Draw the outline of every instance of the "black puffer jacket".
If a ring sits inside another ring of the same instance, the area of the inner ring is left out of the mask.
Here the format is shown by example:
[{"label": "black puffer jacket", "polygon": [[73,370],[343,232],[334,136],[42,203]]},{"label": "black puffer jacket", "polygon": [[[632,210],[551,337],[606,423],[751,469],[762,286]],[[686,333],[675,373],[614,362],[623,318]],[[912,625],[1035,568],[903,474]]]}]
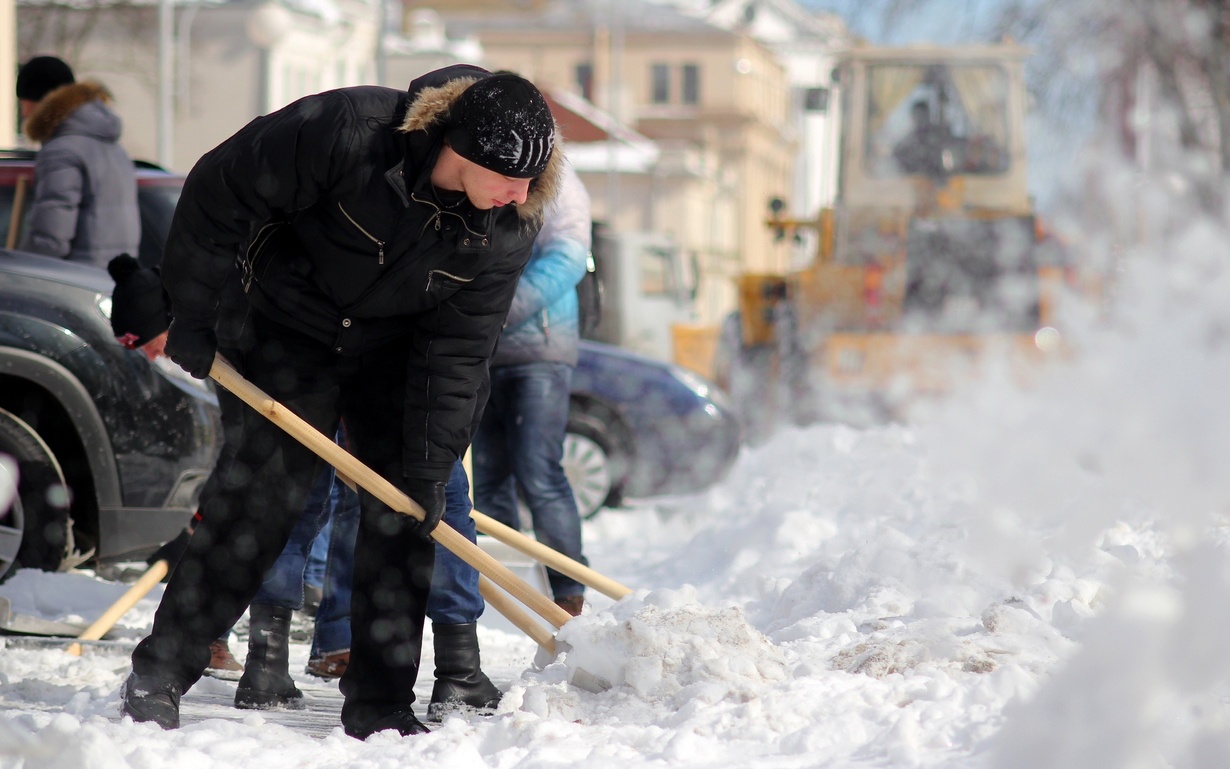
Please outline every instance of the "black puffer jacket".
[{"label": "black puffer jacket", "polygon": [[240,270],[253,310],[308,335],[342,355],[360,355],[405,332],[414,334],[404,425],[407,475],[444,480],[468,444],[480,386],[546,207],[557,190],[563,161],[558,142],[546,172],[532,184],[526,204],[478,211],[467,202],[446,211],[433,202],[429,176],[440,151],[448,107],[473,80],[490,74],[476,67],[461,65],[431,72],[413,82],[408,92],[373,86],[346,88],[306,97],[251,123],[202,158],[190,172],[170,230],[162,270],[175,318],[189,325],[216,326],[222,289]]}]

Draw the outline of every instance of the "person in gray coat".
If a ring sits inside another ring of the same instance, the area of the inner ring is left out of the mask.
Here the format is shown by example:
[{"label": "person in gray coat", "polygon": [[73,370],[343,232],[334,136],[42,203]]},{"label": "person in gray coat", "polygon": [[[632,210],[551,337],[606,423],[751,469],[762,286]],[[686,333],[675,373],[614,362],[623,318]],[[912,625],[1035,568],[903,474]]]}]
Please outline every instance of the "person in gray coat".
[{"label": "person in gray coat", "polygon": [[131,158],[119,143],[123,122],[109,106],[112,96],[102,84],[90,80],[76,82],[70,66],[54,56],[36,56],[19,70],[16,87],[24,133],[29,139],[42,145],[36,158],[32,200],[25,233],[18,244],[22,250],[89,264],[105,269],[109,260],[122,253],[138,254],[140,227],[135,170]]}]

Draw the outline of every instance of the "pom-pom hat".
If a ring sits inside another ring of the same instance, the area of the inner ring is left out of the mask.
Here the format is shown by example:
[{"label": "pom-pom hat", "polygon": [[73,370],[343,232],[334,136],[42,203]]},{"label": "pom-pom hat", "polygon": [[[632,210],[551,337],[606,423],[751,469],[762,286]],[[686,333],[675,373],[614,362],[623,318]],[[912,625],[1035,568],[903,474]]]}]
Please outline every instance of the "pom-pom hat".
[{"label": "pom-pom hat", "polygon": [[451,148],[464,158],[494,172],[513,178],[534,178],[545,171],[553,149],[556,126],[545,98],[530,81],[511,73],[497,73],[474,83],[459,96],[449,110],[446,138]]},{"label": "pom-pom hat", "polygon": [[135,349],[141,347],[168,329],[170,321],[170,314],[160,276],[155,270],[142,268],[136,259],[127,254],[122,254],[109,261],[107,268],[116,285],[112,295],[111,327],[115,336],[126,348]]}]

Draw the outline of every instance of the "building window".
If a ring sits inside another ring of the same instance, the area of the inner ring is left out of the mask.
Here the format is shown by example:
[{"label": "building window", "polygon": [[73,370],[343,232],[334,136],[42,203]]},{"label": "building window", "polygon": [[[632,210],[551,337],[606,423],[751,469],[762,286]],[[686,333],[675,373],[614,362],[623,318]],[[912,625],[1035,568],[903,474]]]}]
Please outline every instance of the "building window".
[{"label": "building window", "polygon": [[655,104],[665,104],[670,102],[670,70],[669,65],[660,63],[652,64],[651,71],[651,101]]},{"label": "building window", "polygon": [[689,105],[695,105],[699,104],[700,83],[700,77],[699,66],[695,64],[684,64],[682,67],[682,103]]},{"label": "building window", "polygon": [[829,98],[829,89],[821,87],[804,88],[804,97],[803,110],[810,112],[818,112],[822,113],[827,111]]},{"label": "building window", "polygon": [[592,103],[594,100],[593,93],[594,68],[592,63],[588,62],[583,62],[576,65],[575,70],[575,81],[581,96]]}]

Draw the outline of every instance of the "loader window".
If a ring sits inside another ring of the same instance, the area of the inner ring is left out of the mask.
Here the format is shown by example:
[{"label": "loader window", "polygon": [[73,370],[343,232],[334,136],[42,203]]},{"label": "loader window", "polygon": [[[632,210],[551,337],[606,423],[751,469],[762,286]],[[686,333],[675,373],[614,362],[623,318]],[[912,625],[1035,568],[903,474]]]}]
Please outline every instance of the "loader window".
[{"label": "loader window", "polygon": [[1008,167],[1007,75],[1000,66],[983,64],[881,64],[869,68],[868,112],[866,121],[865,162],[870,175],[881,177],[920,175],[935,177],[1002,174]]}]

